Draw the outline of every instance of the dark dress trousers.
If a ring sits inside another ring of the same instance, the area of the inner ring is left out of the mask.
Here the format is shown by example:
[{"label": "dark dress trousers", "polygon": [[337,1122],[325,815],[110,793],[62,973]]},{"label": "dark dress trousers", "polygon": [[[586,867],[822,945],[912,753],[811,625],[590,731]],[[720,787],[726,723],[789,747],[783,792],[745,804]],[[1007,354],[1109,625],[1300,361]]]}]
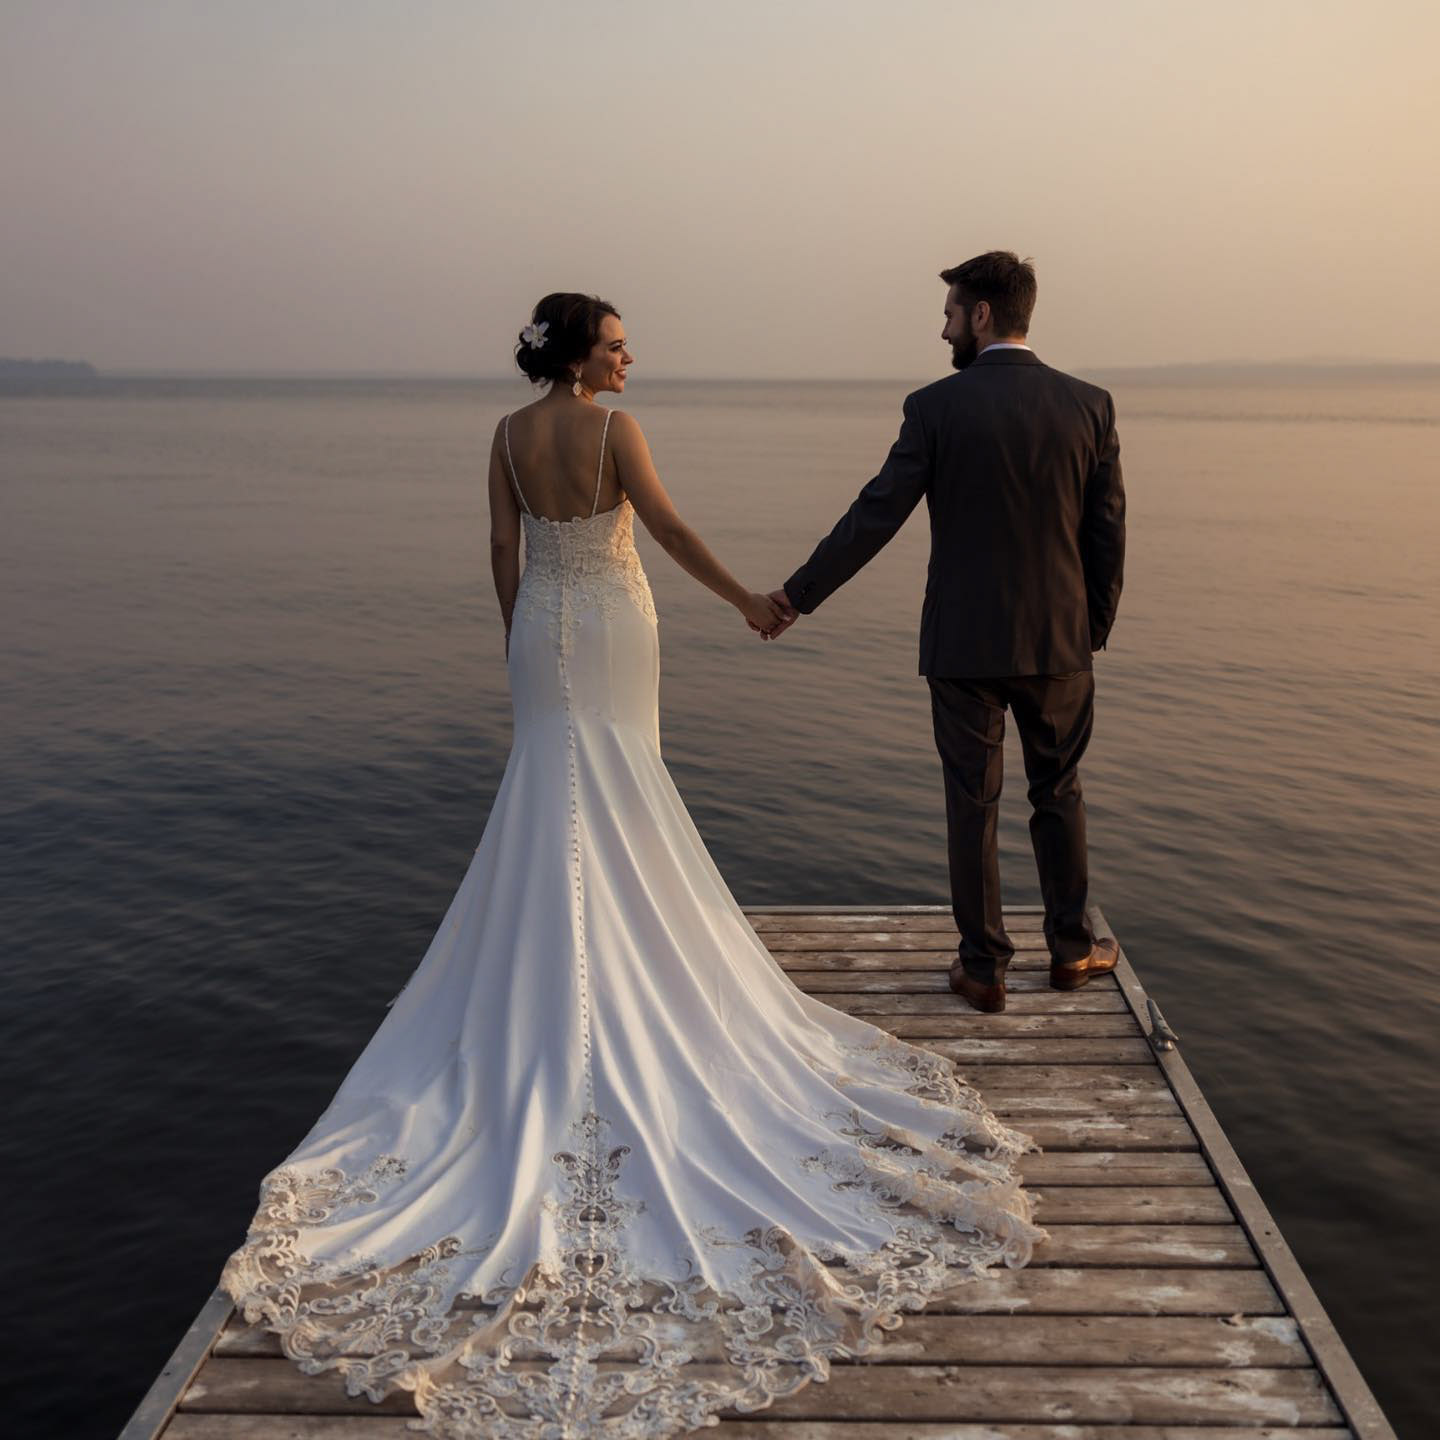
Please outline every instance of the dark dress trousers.
[{"label": "dark dress trousers", "polygon": [[920,626],[919,669],[929,682],[936,739],[945,777],[952,900],[965,972],[987,982],[1002,975],[1013,950],[1001,917],[996,836],[1005,709],[1010,708],[1020,733],[1032,808],[1031,833],[1046,911],[1045,932],[1054,959],[1073,959],[1088,952],[1094,938],[1085,916],[1087,880],[1084,815],[1077,765],[1090,736],[1093,708],[1092,652],[1105,647],[1121,594],[1125,539],[1125,505],[1113,400],[1107,391],[1047,366],[1030,349],[1002,348],[982,352],[969,367],[906,396],[900,433],[881,469],[783,587],[793,607],[807,615],[866,564],[899,529],[923,496],[929,512],[931,547]]}]

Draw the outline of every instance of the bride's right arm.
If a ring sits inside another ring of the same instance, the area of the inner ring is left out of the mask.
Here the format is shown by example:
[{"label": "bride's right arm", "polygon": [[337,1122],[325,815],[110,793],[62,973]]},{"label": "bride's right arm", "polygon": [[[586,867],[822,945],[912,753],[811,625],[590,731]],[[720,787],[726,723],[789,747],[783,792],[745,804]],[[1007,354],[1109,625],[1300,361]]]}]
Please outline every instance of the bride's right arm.
[{"label": "bride's right arm", "polygon": [[490,517],[490,544],[492,573],[503,620],[507,658],[512,616],[519,579],[520,517],[519,507],[504,467],[501,433],[497,425],[490,458],[488,486]]},{"label": "bride's right arm", "polygon": [[649,533],[672,559],[702,584],[733,605],[758,628],[765,632],[785,618],[779,606],[762,593],[748,591],[714,555],[695,531],[678,514],[657,473],[641,427],[627,412],[616,410],[612,412],[610,431],[620,484]]}]

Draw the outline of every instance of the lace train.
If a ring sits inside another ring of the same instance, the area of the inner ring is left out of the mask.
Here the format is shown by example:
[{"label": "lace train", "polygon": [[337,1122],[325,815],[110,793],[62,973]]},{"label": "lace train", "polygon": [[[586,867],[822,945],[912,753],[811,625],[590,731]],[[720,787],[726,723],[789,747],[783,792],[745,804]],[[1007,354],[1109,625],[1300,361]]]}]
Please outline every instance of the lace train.
[{"label": "lace train", "polygon": [[[260,1206],[244,1243],[228,1260],[220,1280],[246,1320],[278,1333],[284,1353],[309,1375],[336,1369],[350,1394],[378,1401],[396,1389],[413,1391],[420,1418],[408,1427],[444,1440],[655,1440],[718,1422],[719,1410],[755,1411],[829,1374],[832,1359],[869,1355],[902,1320],[962,1281],[984,1277],[996,1263],[1021,1268],[1048,1233],[1031,1219],[1035,1193],[1022,1188],[1014,1161],[1039,1147],[1030,1136],[1003,1125],[947,1058],[888,1036],[872,1045],[839,1044],[838,1049],[881,1066],[926,1110],[946,1111],[944,1131],[935,1140],[901,1128],[867,1129],[855,1107],[830,1110],[823,1117],[836,1142],[797,1161],[845,1192],[857,1218],[888,1238],[867,1250],[806,1242],[777,1224],[730,1235],[702,1225],[698,1231],[711,1254],[744,1261],[723,1289],[706,1281],[704,1255],[678,1254],[671,1274],[639,1274],[623,1233],[645,1202],[624,1193],[626,1146],[615,1142],[610,1119],[589,1110],[572,1125],[573,1148],[552,1154],[556,1184],[545,1202],[560,1242],[554,1250],[507,1266],[505,1280],[478,1296],[461,1289],[471,1261],[494,1242],[467,1249],[452,1234],[388,1269],[362,1257],[340,1264],[311,1261],[298,1248],[302,1228],[338,1223],[375,1201],[407,1172],[404,1157],[378,1156],[363,1172],[276,1170],[264,1181]],[[853,1077],[811,1061],[840,1093]]]}]

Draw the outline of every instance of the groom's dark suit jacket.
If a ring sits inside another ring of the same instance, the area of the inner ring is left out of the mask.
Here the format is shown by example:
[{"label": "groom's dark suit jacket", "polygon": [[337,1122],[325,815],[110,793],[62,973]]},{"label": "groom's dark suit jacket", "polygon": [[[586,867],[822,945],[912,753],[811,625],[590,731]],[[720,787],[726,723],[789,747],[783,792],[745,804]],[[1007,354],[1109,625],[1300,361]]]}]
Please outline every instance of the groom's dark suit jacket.
[{"label": "groom's dark suit jacket", "polygon": [[901,430],[881,470],[783,587],[795,609],[808,614],[881,550],[924,495],[930,515],[931,549],[921,620],[919,668],[922,675],[965,677],[1059,674],[1092,669],[1092,652],[1105,646],[1122,590],[1125,503],[1112,397],[1107,391],[1047,366],[1029,349],[991,349],[965,369],[906,396]]}]

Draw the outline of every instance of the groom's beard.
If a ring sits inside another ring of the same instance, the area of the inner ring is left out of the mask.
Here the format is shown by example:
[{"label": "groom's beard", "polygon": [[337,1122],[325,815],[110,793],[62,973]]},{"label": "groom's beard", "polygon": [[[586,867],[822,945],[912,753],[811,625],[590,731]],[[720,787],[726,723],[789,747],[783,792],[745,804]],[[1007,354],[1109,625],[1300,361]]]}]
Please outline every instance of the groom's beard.
[{"label": "groom's beard", "polygon": [[968,368],[976,358],[978,347],[976,338],[972,335],[965,342],[952,342],[952,364],[954,369],[961,370]]}]

